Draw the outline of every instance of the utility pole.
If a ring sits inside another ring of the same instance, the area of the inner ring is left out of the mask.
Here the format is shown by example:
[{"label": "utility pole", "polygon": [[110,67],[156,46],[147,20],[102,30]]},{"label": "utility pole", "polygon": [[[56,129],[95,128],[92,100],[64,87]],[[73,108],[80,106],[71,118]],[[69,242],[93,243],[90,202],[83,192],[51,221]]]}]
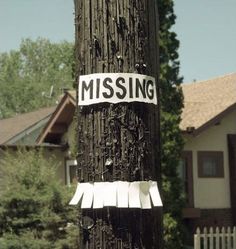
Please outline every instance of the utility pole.
[{"label": "utility pole", "polygon": [[[75,35],[76,41],[75,46],[76,68],[75,66],[76,81],[83,92],[82,100],[88,94],[88,102],[93,98],[98,102],[78,107],[78,180],[85,183],[104,182],[116,182],[157,181],[160,188],[160,158],[159,113],[159,89],[158,84],[159,62],[158,39],[158,13],[156,0],[74,0],[75,6]],[[82,209],[80,221],[81,227],[81,248],[92,249],[98,248],[105,249],[153,249],[161,248],[162,226],[161,208],[155,206],[150,209],[130,208],[105,207],[98,209]],[[137,101],[109,103],[105,101],[99,102],[100,95],[107,99],[116,94],[121,100],[129,91],[129,98],[143,94],[143,99],[152,98],[153,91],[147,86],[154,86],[149,78],[142,80],[132,79],[131,74],[152,76],[156,81],[154,87],[157,94],[157,104],[138,102]],[[91,78],[87,81],[82,82],[79,77],[103,72],[105,78]],[[131,88],[135,82],[140,85],[133,90]],[[102,86],[106,91],[102,93],[98,92]],[[112,89],[115,81],[117,89]],[[129,90],[124,88],[129,83]],[[122,73],[130,73],[127,77]]]}]

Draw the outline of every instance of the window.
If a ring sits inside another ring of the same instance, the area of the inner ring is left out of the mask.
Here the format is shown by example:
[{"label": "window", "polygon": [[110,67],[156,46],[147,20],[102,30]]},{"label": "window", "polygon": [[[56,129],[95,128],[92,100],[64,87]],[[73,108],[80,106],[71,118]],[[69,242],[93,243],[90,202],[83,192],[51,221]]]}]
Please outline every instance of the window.
[{"label": "window", "polygon": [[223,152],[219,151],[218,151],[199,151],[198,154],[198,176],[200,177],[204,177],[209,178],[207,177],[218,178],[223,178],[224,176],[223,154]]},{"label": "window", "polygon": [[77,182],[77,161],[75,160],[67,160],[66,163],[66,184],[70,186],[72,183]]}]

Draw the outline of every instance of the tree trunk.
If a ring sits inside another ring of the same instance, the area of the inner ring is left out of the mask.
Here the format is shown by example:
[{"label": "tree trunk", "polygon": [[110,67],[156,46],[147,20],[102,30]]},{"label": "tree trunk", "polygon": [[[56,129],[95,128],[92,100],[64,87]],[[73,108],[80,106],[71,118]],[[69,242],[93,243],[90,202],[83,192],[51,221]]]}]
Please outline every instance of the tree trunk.
[{"label": "tree trunk", "polygon": [[[104,103],[82,107],[78,107],[78,177],[80,182],[118,181],[136,181],[157,180],[160,184],[160,157],[159,134],[159,105],[136,103],[129,103],[112,104]],[[159,55],[158,48],[158,17],[156,0],[75,0],[75,12],[76,44],[75,48],[76,64],[76,83],[79,76],[94,73],[139,73],[152,76],[157,80],[159,67],[158,59]],[[160,248],[161,228],[161,222],[160,209],[143,210],[108,208],[100,210],[90,210],[82,211],[81,221],[88,217],[93,220],[94,224],[91,229],[84,229],[81,235],[81,248],[96,249],[94,248],[121,249],[141,248],[149,249]]]}]

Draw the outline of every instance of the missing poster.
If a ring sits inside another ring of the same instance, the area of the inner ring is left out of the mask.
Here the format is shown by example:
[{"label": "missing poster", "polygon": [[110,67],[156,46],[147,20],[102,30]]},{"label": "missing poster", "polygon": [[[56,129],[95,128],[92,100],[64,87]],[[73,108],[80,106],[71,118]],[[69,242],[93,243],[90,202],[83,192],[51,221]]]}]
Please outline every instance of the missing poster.
[{"label": "missing poster", "polygon": [[115,104],[122,102],[140,102],[153,104],[157,105],[157,90],[155,78],[150,76],[138,74],[128,73],[100,73],[94,74],[80,76],[79,80],[78,91],[78,106],[84,106],[106,102]]}]

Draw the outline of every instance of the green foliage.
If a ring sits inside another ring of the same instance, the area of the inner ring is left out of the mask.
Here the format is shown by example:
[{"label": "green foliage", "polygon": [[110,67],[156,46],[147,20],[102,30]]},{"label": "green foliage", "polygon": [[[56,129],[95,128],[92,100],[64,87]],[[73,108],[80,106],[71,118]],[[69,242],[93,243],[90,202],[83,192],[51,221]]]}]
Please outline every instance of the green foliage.
[{"label": "green foliage", "polygon": [[[52,43],[46,39],[39,38],[35,41],[28,39],[22,40],[19,50],[0,54],[0,118],[6,118],[18,113],[28,112],[42,107],[55,105],[59,95],[62,93],[60,88],[72,88],[73,76],[72,77],[73,51],[73,44],[65,41],[57,44]],[[52,85],[54,88],[53,95],[49,96]]]},{"label": "green foliage", "polygon": [[[77,239],[77,231],[74,226],[68,228],[69,234],[65,228],[67,222],[72,222],[72,218],[67,218],[68,212],[64,212],[65,208],[65,199],[61,195],[60,184],[52,186],[56,181],[51,181],[50,169],[48,162],[42,163],[48,166],[41,171],[36,165],[41,165],[39,158],[35,159],[36,154],[32,156],[33,160],[29,162],[27,155],[26,160],[10,159],[6,168],[14,170],[9,175],[6,186],[6,190],[1,198],[0,209],[0,248],[24,249],[31,248],[77,248],[72,246]],[[183,248],[181,211],[184,203],[181,188],[181,183],[177,175],[178,162],[183,146],[183,141],[179,128],[181,109],[183,105],[183,98],[180,86],[183,79],[179,75],[178,48],[180,44],[171,28],[175,21],[175,17],[173,9],[173,0],[158,0],[160,23],[160,76],[161,98],[161,123],[162,155],[162,169],[164,204],[164,232],[165,248],[172,249]],[[15,51],[0,54],[0,118],[5,118],[18,113],[27,112],[45,106],[54,104],[60,92],[59,87],[72,87],[73,48],[72,44],[65,42],[58,44],[53,44],[44,39],[38,39],[34,42],[28,39],[22,41],[19,51]],[[46,98],[53,84],[55,92],[52,98]],[[62,227],[62,232],[57,228]],[[46,92],[43,97],[42,92]]]},{"label": "green foliage", "polygon": [[56,168],[54,159],[50,158],[44,159],[43,152],[37,151],[19,151],[16,156],[11,156],[10,154],[6,154],[0,163],[1,174],[3,177],[1,187],[2,186],[0,208],[0,249],[78,249],[78,242],[79,230],[76,224],[77,210],[69,206],[68,203],[73,193],[74,189],[69,189],[58,181],[55,176]]},{"label": "green foliage", "polygon": [[160,39],[160,77],[161,99],[161,129],[162,151],[162,180],[164,207],[164,247],[170,249],[176,249],[183,248],[183,232],[182,209],[184,206],[184,197],[182,193],[182,183],[178,177],[177,170],[181,153],[183,149],[183,140],[179,126],[181,120],[180,116],[183,105],[183,94],[180,86],[183,79],[179,75],[178,49],[179,45],[176,35],[171,29],[172,25],[174,25],[176,17],[173,10],[174,4],[173,0],[158,0],[160,27],[159,35]]}]

